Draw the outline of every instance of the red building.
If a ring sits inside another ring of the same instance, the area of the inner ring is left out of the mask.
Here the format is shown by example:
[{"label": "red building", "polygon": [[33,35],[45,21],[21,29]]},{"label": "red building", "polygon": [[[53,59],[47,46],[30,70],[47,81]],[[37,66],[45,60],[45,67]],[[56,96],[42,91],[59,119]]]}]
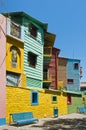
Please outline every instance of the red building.
[{"label": "red building", "polygon": [[49,66],[49,74],[52,75],[52,82],[50,84],[50,88],[52,89],[56,89],[54,90],[58,89],[58,83],[57,85],[58,81],[58,77],[57,73],[58,69],[58,56],[60,52],[60,49],[54,48],[53,46],[52,50],[52,54]]}]

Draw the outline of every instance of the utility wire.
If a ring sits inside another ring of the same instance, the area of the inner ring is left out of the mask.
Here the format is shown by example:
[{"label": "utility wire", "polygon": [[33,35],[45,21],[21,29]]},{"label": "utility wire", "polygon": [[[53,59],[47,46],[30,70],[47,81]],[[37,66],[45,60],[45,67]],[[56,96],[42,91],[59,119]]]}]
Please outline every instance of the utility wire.
[{"label": "utility wire", "polygon": [[0,70],[3,64],[5,60],[6,63],[5,59],[6,61],[6,58],[9,48],[8,49],[6,52],[6,54],[4,58],[3,59],[2,63],[0,65]]}]

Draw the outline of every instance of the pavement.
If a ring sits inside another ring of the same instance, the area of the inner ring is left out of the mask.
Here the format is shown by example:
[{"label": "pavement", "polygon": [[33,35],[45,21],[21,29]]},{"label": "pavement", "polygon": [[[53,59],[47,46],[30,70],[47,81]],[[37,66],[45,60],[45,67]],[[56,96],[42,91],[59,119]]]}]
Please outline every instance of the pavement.
[{"label": "pavement", "polygon": [[[62,129],[66,130],[68,129],[69,130],[74,130],[72,129],[77,130],[86,130],[86,123],[85,123],[86,121],[86,114],[74,113],[72,114],[62,115],[58,117],[45,118],[39,119],[39,122],[27,125],[19,126],[12,125],[6,124],[7,125],[0,126],[0,130],[64,130]],[[85,124],[81,124],[84,122]]]}]

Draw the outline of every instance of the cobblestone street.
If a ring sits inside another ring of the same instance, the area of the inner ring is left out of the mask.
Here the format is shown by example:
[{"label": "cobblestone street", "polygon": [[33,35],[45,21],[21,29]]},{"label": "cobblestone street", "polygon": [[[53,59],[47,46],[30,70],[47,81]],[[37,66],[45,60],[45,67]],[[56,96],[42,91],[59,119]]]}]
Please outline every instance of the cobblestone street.
[{"label": "cobblestone street", "polygon": [[44,129],[42,130],[86,130],[86,118],[82,118],[84,119],[60,119],[52,121],[50,121],[46,122],[43,126],[44,126]]},{"label": "cobblestone street", "polygon": [[0,130],[86,130],[86,114],[82,114],[74,113],[73,114],[63,115],[56,118],[52,117],[53,118],[47,118],[39,119],[39,121],[40,122],[31,124],[27,125],[21,126],[16,126],[8,125],[0,126]]}]

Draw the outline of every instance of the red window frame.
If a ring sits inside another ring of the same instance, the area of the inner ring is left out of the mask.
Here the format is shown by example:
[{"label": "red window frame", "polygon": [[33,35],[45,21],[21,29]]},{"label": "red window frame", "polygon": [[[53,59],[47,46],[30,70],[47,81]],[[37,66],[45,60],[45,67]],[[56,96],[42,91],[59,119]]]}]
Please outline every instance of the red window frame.
[{"label": "red window frame", "polygon": [[72,104],[72,98],[71,94],[67,94],[67,104]]}]

